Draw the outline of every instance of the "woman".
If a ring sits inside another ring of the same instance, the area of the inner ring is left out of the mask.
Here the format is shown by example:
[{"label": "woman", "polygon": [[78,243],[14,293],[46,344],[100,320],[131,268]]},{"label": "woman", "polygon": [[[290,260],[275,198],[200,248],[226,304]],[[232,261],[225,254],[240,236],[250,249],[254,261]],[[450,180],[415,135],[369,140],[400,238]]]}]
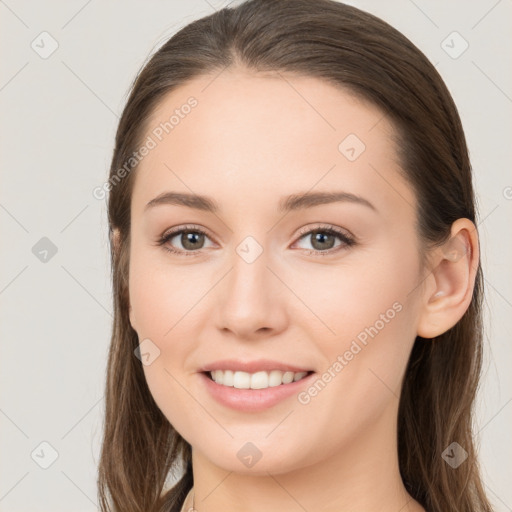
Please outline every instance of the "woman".
[{"label": "woman", "polygon": [[[101,510],[138,511],[302,510],[315,511],[491,511],[479,474],[471,427],[482,349],[482,277],[471,170],[464,134],[454,102],[434,67],[408,39],[380,19],[350,6],[328,0],[252,0],[196,21],[181,29],[150,59],[136,79],[119,124],[109,180],[109,204],[115,313],[107,376],[105,429],[99,471]],[[178,480],[172,488],[164,489],[168,475]]]}]

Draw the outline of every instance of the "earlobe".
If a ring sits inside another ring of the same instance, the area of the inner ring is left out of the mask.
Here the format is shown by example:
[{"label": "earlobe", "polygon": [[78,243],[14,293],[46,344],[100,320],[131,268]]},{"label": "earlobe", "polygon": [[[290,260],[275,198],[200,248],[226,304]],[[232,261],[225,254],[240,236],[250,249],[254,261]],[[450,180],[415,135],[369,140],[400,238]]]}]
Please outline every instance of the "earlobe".
[{"label": "earlobe", "polygon": [[137,332],[138,332],[136,326],[135,316],[133,312],[132,306],[130,304],[129,309],[129,317],[130,323],[133,329]]},{"label": "earlobe", "polygon": [[[114,228],[110,230],[110,237],[111,245],[113,249],[115,255],[118,256],[121,248],[121,237],[119,228]],[[137,332],[135,318],[131,304],[130,303],[129,310],[129,317],[130,323],[133,329]]]},{"label": "earlobe", "polygon": [[110,241],[115,253],[117,254],[119,253],[120,245],[120,232],[118,228],[113,228],[110,232]]},{"label": "earlobe", "polygon": [[434,261],[434,266],[428,278],[424,288],[423,303],[416,334],[424,338],[434,338],[444,333],[456,324],[464,314],[471,302],[479,259],[478,238],[476,227],[469,219],[462,218],[454,222],[451,229],[451,237],[438,251]]}]

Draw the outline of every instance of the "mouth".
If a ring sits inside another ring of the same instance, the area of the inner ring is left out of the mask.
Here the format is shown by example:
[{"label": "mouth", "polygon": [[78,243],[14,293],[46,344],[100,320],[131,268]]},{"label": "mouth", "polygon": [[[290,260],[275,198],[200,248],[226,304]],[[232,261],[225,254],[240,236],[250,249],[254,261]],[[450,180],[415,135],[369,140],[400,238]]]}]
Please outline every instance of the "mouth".
[{"label": "mouth", "polygon": [[219,385],[239,389],[246,389],[259,390],[268,388],[285,386],[294,382],[297,382],[305,378],[314,373],[313,371],[303,371],[297,372],[276,370],[266,371],[259,371],[252,373],[242,371],[224,370],[220,370],[206,371],[202,372],[207,378]]}]

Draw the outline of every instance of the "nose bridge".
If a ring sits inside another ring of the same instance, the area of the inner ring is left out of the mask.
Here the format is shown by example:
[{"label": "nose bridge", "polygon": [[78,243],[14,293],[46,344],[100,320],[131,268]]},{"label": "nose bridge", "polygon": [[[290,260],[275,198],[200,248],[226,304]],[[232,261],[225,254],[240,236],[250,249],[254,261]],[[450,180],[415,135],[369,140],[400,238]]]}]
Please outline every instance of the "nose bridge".
[{"label": "nose bridge", "polygon": [[244,304],[255,306],[259,302],[268,302],[264,299],[271,295],[269,288],[271,285],[268,278],[269,270],[266,268],[269,262],[268,254],[261,243],[257,241],[255,237],[251,236],[247,236],[236,247],[231,259],[232,270],[229,282],[229,293],[232,298],[240,309],[244,309]]},{"label": "nose bridge", "polygon": [[280,284],[273,274],[267,267],[271,259],[267,250],[254,236],[246,236],[236,247],[229,261],[231,270],[227,276],[219,303],[221,327],[226,328],[241,336],[249,336],[263,327],[268,328],[276,328],[278,319],[282,312],[282,305],[276,304],[280,295],[277,288]]}]

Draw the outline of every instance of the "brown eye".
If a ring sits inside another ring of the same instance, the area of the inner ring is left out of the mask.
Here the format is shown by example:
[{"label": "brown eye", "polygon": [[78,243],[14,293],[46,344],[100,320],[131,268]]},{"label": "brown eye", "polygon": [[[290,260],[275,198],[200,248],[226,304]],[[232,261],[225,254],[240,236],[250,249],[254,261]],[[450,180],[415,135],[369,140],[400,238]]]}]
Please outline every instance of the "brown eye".
[{"label": "brown eye", "polygon": [[205,235],[196,231],[181,231],[180,242],[185,250],[194,250],[201,249],[204,244]]},{"label": "brown eye", "polygon": [[205,246],[205,241],[209,238],[206,232],[199,228],[193,227],[181,227],[166,233],[161,237],[158,243],[171,253],[175,253],[181,255],[194,255],[207,246]]},{"label": "brown eye", "polygon": [[324,231],[315,231],[310,234],[312,245],[315,250],[325,250],[333,248],[335,243],[336,236],[329,234]]},{"label": "brown eye", "polygon": [[[317,227],[316,229],[302,230],[299,242],[305,240],[309,242],[312,248],[312,249],[304,247],[310,254],[317,255],[327,255],[356,244],[355,240],[345,233],[330,226],[328,227]],[[336,240],[337,238],[340,242],[336,244]]]}]

